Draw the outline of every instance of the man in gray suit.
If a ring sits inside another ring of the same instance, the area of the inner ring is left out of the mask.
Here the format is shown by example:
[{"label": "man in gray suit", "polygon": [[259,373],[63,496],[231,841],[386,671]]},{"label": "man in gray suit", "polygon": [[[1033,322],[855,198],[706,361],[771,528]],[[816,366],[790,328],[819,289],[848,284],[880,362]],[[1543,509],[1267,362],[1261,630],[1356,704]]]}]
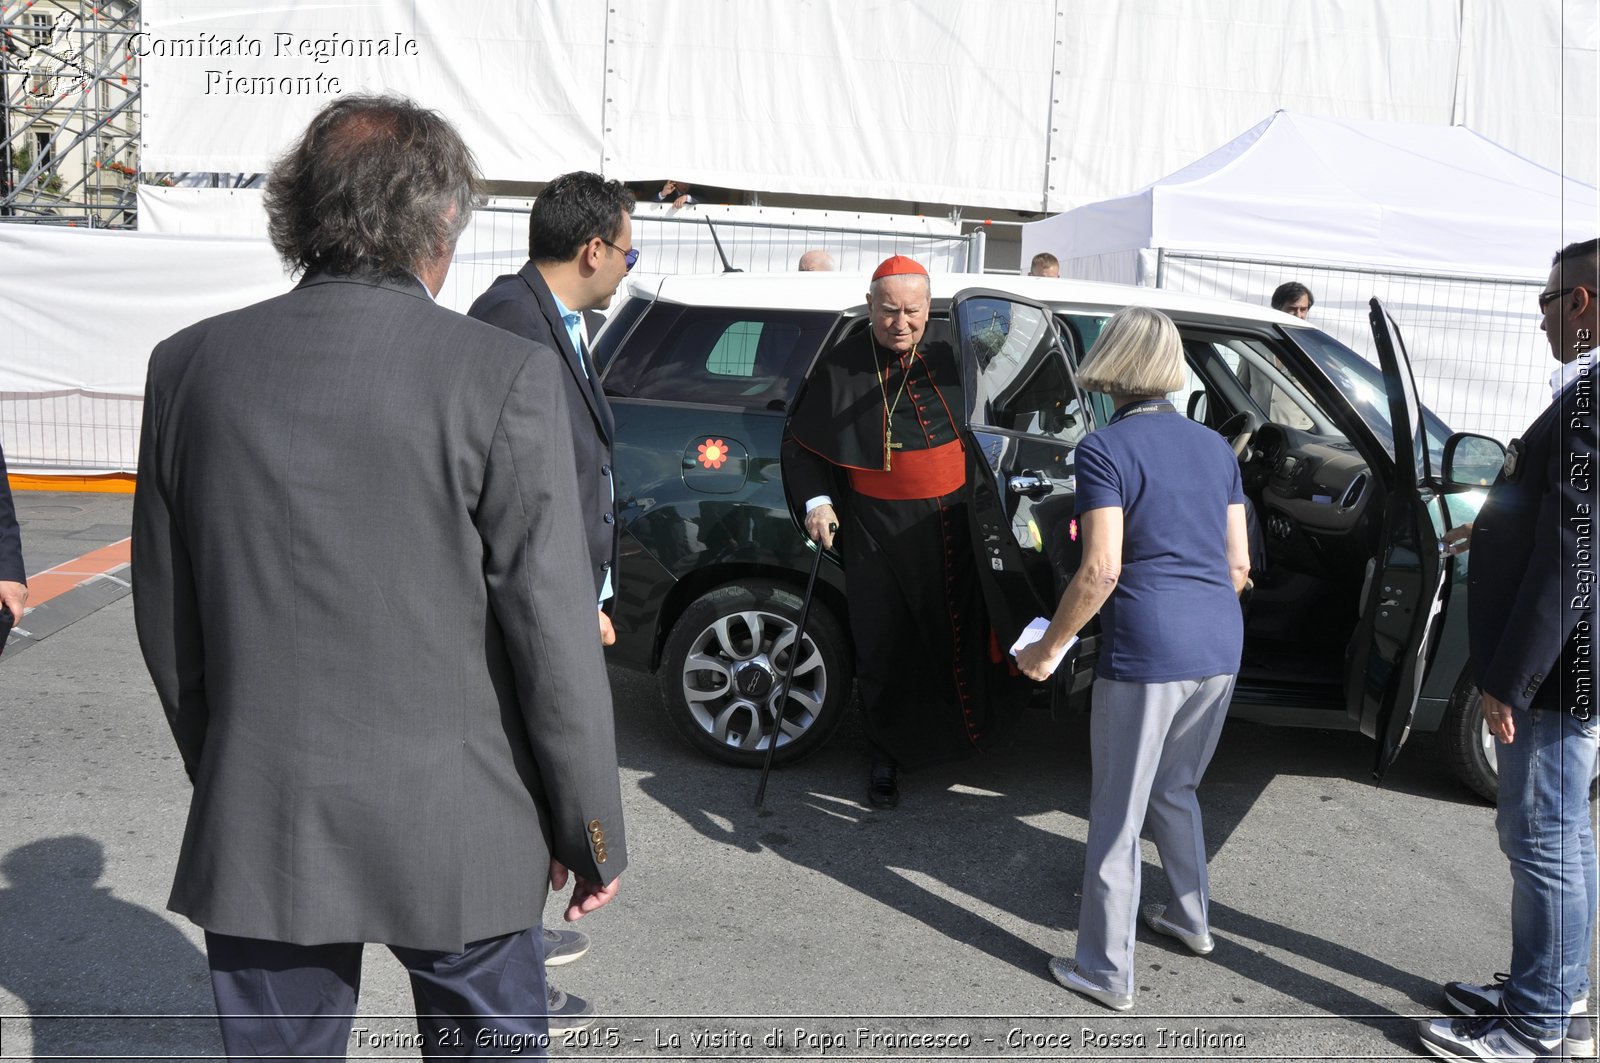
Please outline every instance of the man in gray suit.
[{"label": "man in gray suit", "polygon": [[540,918],[547,888],[577,880],[565,917],[575,920],[611,900],[626,859],[609,690],[598,638],[566,404],[559,364],[539,345],[434,305],[477,186],[472,157],[448,122],[400,98],[344,96],[325,108],[272,172],[266,199],[273,245],[303,279],[289,294],[196,324],[160,344],[150,360],[134,517],[135,613],[140,642],[194,791],[169,907],[204,927],[225,1048],[233,1056],[345,1055],[365,941],[386,944],[409,970],[426,1054],[463,1055],[485,1048],[542,1059],[546,1025]]}]

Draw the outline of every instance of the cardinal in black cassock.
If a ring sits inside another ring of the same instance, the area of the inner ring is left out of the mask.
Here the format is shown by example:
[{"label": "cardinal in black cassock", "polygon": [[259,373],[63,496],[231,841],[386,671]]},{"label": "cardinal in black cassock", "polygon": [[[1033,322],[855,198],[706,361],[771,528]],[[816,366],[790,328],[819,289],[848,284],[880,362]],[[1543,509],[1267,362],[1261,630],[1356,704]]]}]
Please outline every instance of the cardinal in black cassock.
[{"label": "cardinal in black cassock", "polygon": [[873,753],[867,799],[878,808],[898,804],[898,771],[973,755],[992,737],[1001,708],[1016,698],[978,588],[966,497],[967,461],[958,427],[964,404],[959,359],[942,325],[929,326],[930,281],[923,265],[898,254],[884,261],[874,273],[868,297],[870,323],[823,354],[794,405],[783,447],[785,489],[804,510],[807,535],[826,546],[833,544],[828,524],[838,523],[865,730]]}]

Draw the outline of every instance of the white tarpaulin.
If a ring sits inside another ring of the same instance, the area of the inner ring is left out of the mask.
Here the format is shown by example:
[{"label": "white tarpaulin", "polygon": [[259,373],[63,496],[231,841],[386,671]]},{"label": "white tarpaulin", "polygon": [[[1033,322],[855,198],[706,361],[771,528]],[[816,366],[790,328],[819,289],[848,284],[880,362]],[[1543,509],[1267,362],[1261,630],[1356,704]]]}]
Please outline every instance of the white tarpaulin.
[{"label": "white tarpaulin", "polygon": [[70,390],[109,395],[143,396],[146,356],[157,341],[199,319],[280,293],[292,285],[271,247],[264,240],[224,237],[162,237],[132,232],[0,224],[0,393]]},{"label": "white tarpaulin", "polygon": [[1543,0],[1536,2],[1466,0],[1461,6],[1461,77],[1452,124],[1465,125],[1518,154],[1591,185],[1600,185],[1600,147],[1596,147],[1600,121],[1600,3],[1595,0]]},{"label": "white tarpaulin", "polygon": [[143,30],[133,45],[142,62],[142,166],[147,171],[261,172],[303,129],[314,112],[338,96],[359,92],[402,91],[446,114],[459,126],[490,178],[538,181],[572,169],[600,169],[607,4],[591,2],[353,0],[347,2],[262,4],[248,0],[159,0],[142,4]]},{"label": "white tarpaulin", "polygon": [[1182,4],[1100,0],[670,0],[473,0],[352,0],[263,6],[247,0],[145,0],[142,169],[258,173],[292,140],[315,110],[340,93],[389,89],[408,93],[457,122],[492,180],[542,181],[580,167],[625,180],[683,179],[700,184],[763,192],[1058,210],[1140,186],[1194,158],[1278,107],[1442,126],[1464,121],[1546,166],[1595,181],[1595,4],[1590,0],[1193,0]]},{"label": "white tarpaulin", "polygon": [[1023,256],[1049,250],[1061,259],[1063,276],[1146,284],[1263,303],[1281,279],[1308,283],[1317,299],[1311,321],[1363,353],[1371,351],[1366,302],[1373,294],[1385,300],[1409,344],[1425,399],[1454,427],[1508,436],[1517,432],[1549,397],[1541,385],[1550,363],[1532,300],[1556,248],[1600,233],[1596,189],[1525,160],[1467,129],[1308,117],[1280,112],[1184,168],[1132,194],[1094,203],[1023,227]]},{"label": "white tarpaulin", "polygon": [[47,469],[58,472],[132,471],[135,465],[146,363],[150,351],[159,340],[202,318],[286,291],[291,283],[265,240],[224,237],[169,238],[129,232],[0,224],[0,442],[12,470]]},{"label": "white tarpaulin", "polygon": [[1038,204],[1049,122],[1051,56],[1053,1],[1014,0],[988,5],[897,1],[874,5],[707,0],[639,1],[480,0],[467,5],[390,0],[263,7],[243,0],[159,0],[145,4],[143,165],[146,170],[260,171],[298,133],[312,113],[339,93],[391,89],[408,93],[456,121],[490,179],[543,181],[570,169],[590,169],[624,179],[673,177],[710,185],[885,199]]}]

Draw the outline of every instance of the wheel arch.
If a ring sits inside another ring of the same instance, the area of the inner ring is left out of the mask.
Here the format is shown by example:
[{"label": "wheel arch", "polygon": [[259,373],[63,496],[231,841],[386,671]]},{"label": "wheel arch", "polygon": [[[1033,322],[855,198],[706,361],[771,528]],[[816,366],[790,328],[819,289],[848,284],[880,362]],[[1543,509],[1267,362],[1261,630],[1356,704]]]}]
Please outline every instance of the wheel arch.
[{"label": "wheel arch", "polygon": [[[806,576],[783,566],[753,564],[717,564],[691,570],[675,583],[665,596],[655,622],[650,664],[652,674],[660,674],[666,641],[683,612],[696,600],[722,586],[759,580],[781,585],[799,597],[804,596]],[[815,601],[825,606],[846,636],[846,650],[853,673],[853,643],[850,637],[846,598],[841,588],[827,580],[827,571],[819,572],[815,593]]]}]

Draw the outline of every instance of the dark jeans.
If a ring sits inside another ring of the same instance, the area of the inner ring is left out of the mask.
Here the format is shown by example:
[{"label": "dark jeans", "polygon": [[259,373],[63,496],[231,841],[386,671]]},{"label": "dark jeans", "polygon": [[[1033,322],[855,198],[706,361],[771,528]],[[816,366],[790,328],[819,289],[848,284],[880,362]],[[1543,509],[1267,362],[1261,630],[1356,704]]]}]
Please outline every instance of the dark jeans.
[{"label": "dark jeans", "polygon": [[363,948],[361,942],[304,946],[206,932],[207,952],[224,1047],[230,1058],[302,1060],[310,1058],[344,1059],[349,1046],[418,1049],[424,1059],[545,1059],[548,1042],[547,1003],[541,929],[534,928],[473,943],[458,953],[387,946],[409,973],[416,1012],[416,1030],[404,1029],[391,1019],[371,1019],[354,1026]]}]

